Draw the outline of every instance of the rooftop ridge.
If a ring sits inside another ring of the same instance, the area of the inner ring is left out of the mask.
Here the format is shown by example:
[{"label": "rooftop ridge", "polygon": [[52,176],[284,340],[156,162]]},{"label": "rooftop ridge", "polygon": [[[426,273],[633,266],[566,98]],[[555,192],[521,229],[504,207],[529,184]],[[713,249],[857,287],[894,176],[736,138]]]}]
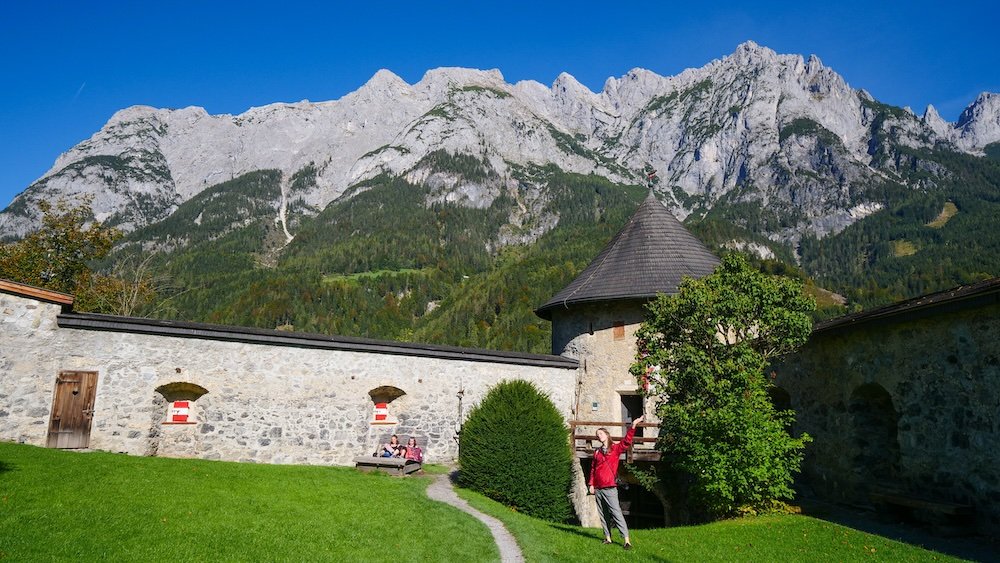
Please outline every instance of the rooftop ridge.
[{"label": "rooftop ridge", "polygon": [[165,320],[90,313],[64,313],[57,316],[58,327],[63,328],[117,332],[186,338],[240,342],[245,343],[385,354],[545,367],[575,369],[578,365],[576,360],[554,355],[467,348],[453,346],[392,341],[366,338],[283,331],[263,328],[222,325],[196,322]]},{"label": "rooftop ridge", "polygon": [[569,284],[535,311],[540,317],[551,320],[551,310],[560,307],[569,308],[572,304],[629,299],[648,299],[659,293],[675,294],[684,277],[700,277],[713,272],[719,261],[696,237],[686,230],[667,208],[660,203],[651,191],[623,227],[608,243],[591,263]]}]

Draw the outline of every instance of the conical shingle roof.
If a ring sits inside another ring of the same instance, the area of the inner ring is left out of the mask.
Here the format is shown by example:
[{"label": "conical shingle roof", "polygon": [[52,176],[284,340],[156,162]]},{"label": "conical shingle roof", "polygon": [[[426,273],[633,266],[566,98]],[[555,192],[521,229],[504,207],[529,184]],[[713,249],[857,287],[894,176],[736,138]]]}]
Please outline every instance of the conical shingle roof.
[{"label": "conical shingle roof", "polygon": [[650,299],[658,293],[676,294],[683,277],[702,277],[713,272],[719,261],[700,241],[684,228],[668,209],[659,202],[651,192],[622,229],[587,267],[566,287],[535,311],[542,318],[551,319],[552,310],[561,307],[567,308],[576,304],[631,299]]}]

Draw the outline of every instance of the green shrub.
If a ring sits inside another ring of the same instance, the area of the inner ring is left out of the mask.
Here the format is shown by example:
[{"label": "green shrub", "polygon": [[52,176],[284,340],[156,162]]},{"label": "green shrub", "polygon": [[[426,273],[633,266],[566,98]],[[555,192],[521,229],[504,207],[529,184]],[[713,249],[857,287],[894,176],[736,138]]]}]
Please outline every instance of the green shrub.
[{"label": "green shrub", "polygon": [[459,460],[461,467],[459,478],[460,484],[528,515],[556,522],[565,521],[570,515],[569,494],[572,458],[568,440],[568,432],[562,416],[546,395],[530,382],[516,380],[501,382],[490,390],[480,404],[473,408],[461,430]]}]

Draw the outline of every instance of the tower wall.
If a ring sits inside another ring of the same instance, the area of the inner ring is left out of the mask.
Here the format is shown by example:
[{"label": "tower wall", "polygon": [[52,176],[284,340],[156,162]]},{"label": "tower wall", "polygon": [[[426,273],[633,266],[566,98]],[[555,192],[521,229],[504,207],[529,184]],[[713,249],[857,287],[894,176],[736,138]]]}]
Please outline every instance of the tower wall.
[{"label": "tower wall", "polygon": [[[626,301],[574,306],[568,309],[556,309],[552,311],[553,353],[578,360],[579,364],[575,397],[575,419],[606,422],[623,420],[622,395],[633,395],[637,389],[636,381],[628,371],[636,353],[635,334],[644,317],[641,301]],[[590,527],[601,526],[593,499],[588,495],[585,469],[579,458],[574,465],[574,477],[572,500],[582,525]],[[624,432],[623,426],[606,425],[613,436],[621,436]],[[596,432],[597,426],[585,428],[588,435]]]},{"label": "tower wall", "polygon": [[[628,372],[637,352],[635,334],[644,318],[644,312],[640,301],[627,301],[574,306],[569,310],[553,310],[553,353],[577,360],[580,364],[576,397],[577,420],[622,421],[622,409],[621,396],[635,394],[637,387],[635,378]],[[618,434],[615,429],[609,428],[614,435]]]}]

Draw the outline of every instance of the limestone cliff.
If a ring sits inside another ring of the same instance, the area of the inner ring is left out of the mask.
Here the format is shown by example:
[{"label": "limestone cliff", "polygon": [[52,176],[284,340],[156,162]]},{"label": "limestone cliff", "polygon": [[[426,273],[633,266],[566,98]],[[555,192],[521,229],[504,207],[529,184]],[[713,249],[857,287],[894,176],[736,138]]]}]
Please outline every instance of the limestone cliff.
[{"label": "limestone cliff", "polygon": [[[945,147],[976,154],[1000,138],[1000,95],[984,93],[952,125],[930,108],[922,116],[877,102],[864,90],[856,90],[814,56],[783,55],[749,41],[729,56],[667,78],[638,68],[619,78],[609,78],[600,92],[592,92],[568,74],[561,74],[550,87],[530,80],[509,85],[499,72],[445,67],[429,71],[414,85],[383,69],[360,88],[336,101],[281,103],[251,109],[239,115],[211,115],[198,106],[174,110],[135,106],[117,112],[97,133],[60,156],[45,175],[26,189],[0,217],[0,238],[20,237],[39,223],[33,201],[90,195],[95,216],[130,231],[166,218],[181,204],[209,187],[254,170],[277,169],[284,175],[283,196],[273,216],[282,222],[290,202],[314,212],[350,192],[348,188],[380,174],[405,175],[413,182],[434,182],[440,199],[481,207],[525,178],[518,171],[529,165],[554,165],[565,171],[600,175],[617,182],[640,183],[647,163],[660,171],[659,193],[680,218],[725,204],[767,207],[781,219],[761,230],[768,238],[789,242],[809,232],[821,236],[840,230],[886,204],[870,187],[888,181],[908,185],[895,157],[899,148]],[[437,150],[478,158],[491,173],[489,181],[443,175],[420,163]],[[292,191],[293,175],[309,169],[311,181]],[[552,225],[556,217],[536,222]]]}]

